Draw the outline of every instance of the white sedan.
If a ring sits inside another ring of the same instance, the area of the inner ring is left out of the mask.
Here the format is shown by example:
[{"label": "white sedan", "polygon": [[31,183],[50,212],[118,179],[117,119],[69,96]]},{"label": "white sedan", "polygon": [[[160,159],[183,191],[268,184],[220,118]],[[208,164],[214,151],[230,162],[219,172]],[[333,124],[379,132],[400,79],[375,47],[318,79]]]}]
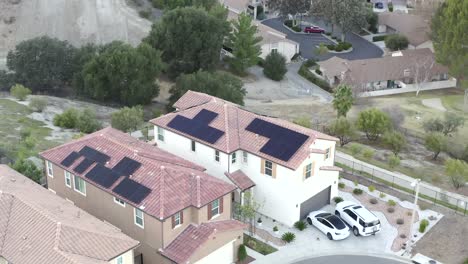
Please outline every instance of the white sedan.
[{"label": "white sedan", "polygon": [[310,213],[307,217],[307,221],[309,224],[314,226],[322,232],[331,240],[341,240],[346,238],[350,235],[349,228],[339,217],[329,213],[325,211],[315,211]]}]

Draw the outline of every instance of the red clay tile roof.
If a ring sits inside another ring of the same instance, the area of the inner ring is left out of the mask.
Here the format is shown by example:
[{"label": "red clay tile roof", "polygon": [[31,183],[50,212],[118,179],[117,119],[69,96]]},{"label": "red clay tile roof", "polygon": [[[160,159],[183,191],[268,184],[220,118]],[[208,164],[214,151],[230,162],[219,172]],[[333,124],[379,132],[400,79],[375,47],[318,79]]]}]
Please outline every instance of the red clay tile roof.
[{"label": "red clay tile roof", "polygon": [[[149,122],[178,134],[180,134],[195,141],[201,141],[201,140],[176,130],[167,126],[167,125],[175,116],[180,115],[191,119],[203,109],[218,113],[218,115],[209,125],[224,132],[224,135],[213,144],[206,142],[202,143],[226,153],[230,153],[240,149],[295,170],[301,165],[302,161],[306,159],[310,152],[309,147],[313,146],[315,139],[338,141],[336,138],[277,118],[262,116],[246,110],[237,105],[209,95],[189,91],[174,104],[178,106],[179,111],[173,112],[152,120]],[[269,139],[262,136],[256,136],[256,134],[245,129],[255,117],[309,136],[308,140],[304,143],[288,161],[281,160],[260,152],[260,150]],[[207,101],[209,96],[211,99]]]},{"label": "red clay tile roof", "polygon": [[335,166],[322,166],[321,165],[320,170],[335,171],[343,171],[343,169],[339,167]]},{"label": "red clay tile roof", "polygon": [[143,164],[129,178],[153,190],[141,203],[136,204],[117,194],[112,191],[125,177],[121,176],[111,187],[105,188],[96,184],[83,176],[95,166],[91,166],[81,174],[75,174],[91,184],[119,198],[136,207],[140,207],[145,212],[159,219],[164,219],[185,208],[191,206],[199,208],[220,197],[235,190],[235,186],[207,174],[203,172],[203,168],[149,144],[138,140],[123,132],[108,127],[79,139],[55,148],[39,153],[43,158],[50,161],[56,165],[73,173],[73,169],[83,158],[78,159],[67,168],[59,163],[73,151],[79,151],[85,146],[93,148],[111,157],[106,167],[111,168],[125,157],[129,157]]},{"label": "red clay tile roof", "polygon": [[189,259],[204,243],[208,241],[210,237],[217,232],[221,232],[233,230],[244,229],[247,225],[236,220],[222,220],[224,221],[219,221],[203,223],[200,225],[191,224],[183,231],[165,248],[159,250],[162,255],[171,260],[177,263],[186,263]]},{"label": "red clay tile roof", "polygon": [[38,263],[61,264],[69,264],[83,263],[102,264],[107,263],[114,258],[138,246],[139,242],[132,239],[113,226],[100,220],[78,208],[5,165],[0,165],[0,255],[12,263],[33,264]]},{"label": "red clay tile roof", "polygon": [[239,189],[243,191],[252,187],[256,185],[255,184],[242,170],[238,170],[232,173],[225,172],[225,174]]}]

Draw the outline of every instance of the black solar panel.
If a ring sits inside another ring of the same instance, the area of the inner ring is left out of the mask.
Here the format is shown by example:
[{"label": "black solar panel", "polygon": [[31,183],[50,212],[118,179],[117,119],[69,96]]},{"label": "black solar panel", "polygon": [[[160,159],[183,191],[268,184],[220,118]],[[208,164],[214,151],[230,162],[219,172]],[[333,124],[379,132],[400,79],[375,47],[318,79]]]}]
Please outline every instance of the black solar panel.
[{"label": "black solar panel", "polygon": [[112,170],[100,164],[97,164],[96,166],[87,173],[85,177],[102,186],[106,188],[108,188],[112,186],[118,179],[119,178],[119,174]]},{"label": "black solar panel", "polygon": [[126,157],[124,157],[120,162],[113,167],[113,170],[117,172],[121,175],[129,176],[133,174],[141,165],[142,164],[130,158]]},{"label": "black solar panel", "polygon": [[152,190],[148,188],[143,185],[142,185],[135,181],[128,178],[126,178],[116,186],[113,190],[114,192],[127,199],[137,204],[139,204],[142,200],[148,196],[151,191]]},{"label": "black solar panel", "polygon": [[271,139],[260,149],[260,153],[261,152],[284,161],[288,161],[304,143],[309,137],[309,136],[300,133],[280,126],[257,118],[255,118],[246,128],[246,130],[260,135]]},{"label": "black solar panel", "polygon": [[74,169],[74,171],[81,174],[82,173],[91,166],[94,162],[93,160],[86,158],[84,158]]},{"label": "black solar panel", "polygon": [[80,154],[74,151],[72,152],[63,160],[62,159],[61,165],[68,167],[69,166],[72,164],[73,164],[74,161],[80,157]]},{"label": "black solar panel", "polygon": [[99,163],[105,163],[110,160],[110,157],[107,155],[101,152],[87,146],[85,146],[78,152],[82,155],[89,159]]},{"label": "black solar panel", "polygon": [[203,109],[192,119],[190,119],[180,115],[175,116],[168,124],[168,126],[179,131],[192,136],[199,139],[212,144],[216,142],[225,132],[209,126],[209,123],[219,114]]}]

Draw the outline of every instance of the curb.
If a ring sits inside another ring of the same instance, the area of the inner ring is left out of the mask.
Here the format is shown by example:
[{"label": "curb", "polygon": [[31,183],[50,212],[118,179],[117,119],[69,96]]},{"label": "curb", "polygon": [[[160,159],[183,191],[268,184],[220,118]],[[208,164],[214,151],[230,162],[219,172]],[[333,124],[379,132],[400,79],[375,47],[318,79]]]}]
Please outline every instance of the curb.
[{"label": "curb", "polygon": [[314,255],[315,256],[306,257],[302,257],[297,259],[293,259],[290,263],[295,263],[301,261],[308,260],[312,261],[316,258],[338,255],[339,256],[367,256],[376,257],[384,259],[397,261],[403,264],[408,264],[412,263],[410,259],[396,255],[391,254],[387,253],[367,252],[356,252],[352,251],[348,252],[344,251],[344,252],[340,250],[341,251],[335,252],[326,252]]}]

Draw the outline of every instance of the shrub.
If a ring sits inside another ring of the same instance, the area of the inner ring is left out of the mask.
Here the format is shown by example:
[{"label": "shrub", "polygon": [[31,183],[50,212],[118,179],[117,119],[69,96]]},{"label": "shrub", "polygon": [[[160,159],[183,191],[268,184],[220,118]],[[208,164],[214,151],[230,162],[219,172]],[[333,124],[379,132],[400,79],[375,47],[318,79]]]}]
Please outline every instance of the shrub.
[{"label": "shrub", "polygon": [[354,180],[353,183],[356,187],[357,186],[359,185],[359,182],[356,180]]},{"label": "shrub", "polygon": [[373,42],[384,41],[386,37],[387,36],[383,35],[381,36],[374,36],[372,39]]},{"label": "shrub", "polygon": [[341,202],[345,200],[341,197],[337,196],[338,197],[334,197],[333,199],[336,204],[340,203]]},{"label": "shrub", "polygon": [[342,47],[338,45],[338,46],[335,47],[335,51],[338,52],[344,51],[343,50],[343,48]]},{"label": "shrub", "polygon": [[286,20],[285,22],[284,20],[284,25],[285,25],[290,28],[292,28],[293,24],[293,21],[291,20]]},{"label": "shrub", "polygon": [[393,169],[398,166],[400,165],[400,158],[396,155],[392,154],[389,158],[388,160],[388,164],[391,169]]},{"label": "shrub", "polygon": [[333,90],[329,83],[322,79],[317,77],[315,74],[311,73],[306,65],[306,63],[304,63],[299,69],[298,74],[300,75],[312,83],[329,92],[333,92]]},{"label": "shrub", "polygon": [[151,11],[149,10],[143,10],[139,11],[140,18],[141,17],[147,19],[150,17],[151,13]]},{"label": "shrub", "polygon": [[20,84],[17,84],[12,87],[11,87],[10,91],[11,95],[20,101],[24,101],[31,93],[31,90],[27,88]]},{"label": "shrub", "polygon": [[342,189],[345,188],[345,184],[341,182],[339,183],[338,184],[338,188]]},{"label": "shrub", "polygon": [[401,35],[397,34],[392,34],[394,35],[390,35],[385,38],[385,43],[386,47],[390,49],[391,51],[402,50],[408,48],[409,42],[406,36]]},{"label": "shrub", "polygon": [[100,129],[101,127],[101,123],[97,120],[96,113],[91,109],[86,109],[79,113],[78,118],[76,123],[76,127],[80,132],[85,133],[91,133],[96,131]]},{"label": "shrub", "polygon": [[327,45],[326,46],[328,50],[333,50],[331,51],[335,50],[335,45],[331,44]]},{"label": "shrub", "polygon": [[368,185],[368,189],[370,192],[374,192],[375,190],[375,186],[371,185],[369,187]]},{"label": "shrub", "polygon": [[264,59],[259,57],[257,63],[257,65],[263,68],[264,66],[265,60]]},{"label": "shrub", "polygon": [[391,200],[388,200],[387,204],[390,206],[394,207],[395,205],[396,207],[396,202],[394,200],[390,199]]},{"label": "shrub", "polygon": [[353,193],[357,195],[361,195],[363,192],[363,190],[358,188],[355,188],[353,191]]},{"label": "shrub", "polygon": [[399,217],[396,221],[397,224],[399,225],[403,225],[404,223],[404,219],[400,218]]},{"label": "shrub", "polygon": [[326,32],[325,34],[328,36],[332,35],[331,34],[331,32]]},{"label": "shrub", "polygon": [[301,28],[299,26],[295,26],[291,28],[293,29],[292,30],[296,32],[301,32]]},{"label": "shrub", "polygon": [[363,157],[368,160],[372,159],[374,155],[375,151],[373,149],[367,148],[362,152]]},{"label": "shrub", "polygon": [[286,64],[286,60],[284,56],[277,52],[271,52],[265,59],[263,72],[265,76],[273,80],[278,81],[282,80],[287,71]]},{"label": "shrub", "polygon": [[375,198],[372,198],[368,201],[372,204],[377,204],[378,202],[379,201]]},{"label": "shrub", "polygon": [[379,197],[382,198],[386,197],[386,194],[382,192],[380,192]]},{"label": "shrub", "polygon": [[350,149],[352,155],[354,156],[358,154],[362,151],[363,147],[362,146],[358,144],[353,143],[349,145]]},{"label": "shrub", "polygon": [[307,228],[307,226],[305,222],[303,221],[298,221],[294,223],[294,227],[299,230],[302,231]]},{"label": "shrub", "polygon": [[78,120],[79,115],[79,111],[74,108],[70,108],[66,110],[61,114],[56,115],[53,120],[54,125],[59,127],[71,129],[71,128],[75,128]]},{"label": "shrub", "polygon": [[308,59],[308,60],[304,62],[304,65],[309,68],[318,64],[316,62],[314,59]]},{"label": "shrub", "polygon": [[287,232],[282,235],[282,240],[286,242],[286,243],[290,243],[294,241],[295,239],[295,234],[290,232]]},{"label": "shrub", "polygon": [[429,221],[426,219],[424,219],[420,221],[419,230],[420,233],[424,233],[428,225],[429,225]]},{"label": "shrub", "polygon": [[318,75],[322,75],[322,71],[320,69],[316,69],[315,71]]},{"label": "shrub", "polygon": [[239,261],[244,261],[247,257],[247,252],[245,246],[246,245],[241,244],[238,249],[238,257]]},{"label": "shrub", "polygon": [[249,239],[247,243],[247,244],[250,248],[255,249],[257,245],[256,241],[252,239]]},{"label": "shrub", "polygon": [[387,208],[387,210],[388,213],[392,213],[396,210],[395,209],[394,207],[391,207]]},{"label": "shrub", "polygon": [[33,98],[30,100],[29,107],[33,109],[33,111],[40,112],[42,112],[47,106],[47,100],[46,100],[43,98]]},{"label": "shrub", "polygon": [[276,226],[274,226],[273,229],[274,233],[275,232],[279,231],[278,227]]},{"label": "shrub", "polygon": [[390,12],[394,12],[392,11],[394,10],[393,3],[389,2],[391,3],[388,3],[388,8]]}]

